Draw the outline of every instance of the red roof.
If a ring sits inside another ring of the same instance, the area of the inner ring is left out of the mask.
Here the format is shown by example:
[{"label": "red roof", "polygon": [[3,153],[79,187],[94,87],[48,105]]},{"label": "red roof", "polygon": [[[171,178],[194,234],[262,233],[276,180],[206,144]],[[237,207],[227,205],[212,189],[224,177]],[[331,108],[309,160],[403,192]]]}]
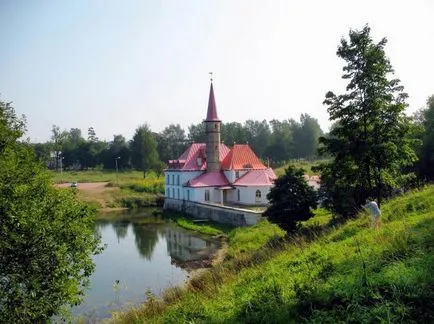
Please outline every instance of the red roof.
[{"label": "red roof", "polygon": [[221,167],[222,169],[231,170],[252,169],[256,170],[261,169],[266,169],[266,168],[249,146],[250,145],[244,144],[235,144],[229,153],[222,162]]},{"label": "red roof", "polygon": [[187,183],[187,186],[192,187],[216,187],[227,186],[230,184],[229,183],[223,172],[219,171],[215,171],[217,172],[210,172],[204,173],[195,178],[191,180]]},{"label": "red roof", "polygon": [[267,169],[255,170],[251,170],[235,181],[234,185],[237,186],[269,186],[273,184],[274,180],[278,179],[274,171],[270,168]]},{"label": "red roof", "polygon": [[[206,154],[206,144],[202,143],[192,143],[187,149],[178,159],[174,160],[169,160],[169,169],[177,169],[187,171],[195,171],[206,170],[206,162],[205,158]],[[222,162],[229,152],[229,148],[225,145],[221,143],[220,145],[219,152],[220,158],[218,159]],[[202,163],[199,166],[198,159],[200,159]]]},{"label": "red roof", "polygon": [[211,82],[210,90],[208,107],[207,114],[205,121],[220,121],[219,117],[218,119],[217,111],[214,94],[213,85]]}]

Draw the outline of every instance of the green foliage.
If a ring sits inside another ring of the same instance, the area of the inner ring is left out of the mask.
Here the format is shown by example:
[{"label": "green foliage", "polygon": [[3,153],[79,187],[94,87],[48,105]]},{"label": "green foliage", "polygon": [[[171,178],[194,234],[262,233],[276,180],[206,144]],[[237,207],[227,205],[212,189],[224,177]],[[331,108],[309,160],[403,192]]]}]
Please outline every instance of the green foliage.
[{"label": "green foliage", "polygon": [[0,322],[5,323],[23,322],[32,323],[46,322],[66,304],[74,305],[80,302],[94,266],[91,256],[99,251],[99,241],[93,231],[93,223],[94,211],[87,206],[78,202],[71,190],[58,190],[52,186],[49,175],[41,167],[28,143],[17,142],[24,132],[24,120],[17,118],[12,107],[7,103],[0,102],[0,276]]},{"label": "green foliage", "polygon": [[131,159],[133,167],[143,172],[145,178],[148,172],[157,168],[159,162],[157,148],[157,144],[152,134],[152,133],[147,125],[143,125],[136,129],[136,130],[130,145],[131,149]]},{"label": "green foliage", "polygon": [[427,107],[421,111],[421,117],[419,123],[422,128],[420,136],[420,140],[422,141],[422,145],[418,150],[419,161],[418,166],[418,172],[419,178],[423,181],[427,181],[431,182],[434,181],[434,94],[428,98],[427,103]]},{"label": "green foliage", "polygon": [[411,179],[412,175],[406,172],[405,168],[412,165],[416,159],[411,140],[407,135],[410,130],[409,121],[404,113],[407,95],[397,79],[389,79],[389,75],[393,74],[393,70],[384,50],[387,40],[383,39],[375,44],[370,35],[370,28],[366,26],[360,31],[350,31],[348,40],[343,38],[336,54],[345,61],[343,79],[349,80],[346,93],[338,96],[331,92],[327,93],[324,103],[328,106],[331,121],[336,122],[328,137],[321,137],[321,152],[330,155],[333,159],[331,163],[321,165],[322,183],[325,195],[323,202],[337,213],[344,216],[354,215],[369,196],[376,197],[380,205],[382,199],[391,196],[396,189],[404,185]]},{"label": "green foliage", "polygon": [[301,169],[296,169],[290,166],[285,171],[285,175],[278,178],[267,196],[270,205],[263,215],[267,216],[269,221],[275,223],[288,232],[295,231],[298,221],[304,221],[313,216],[311,209],[316,208],[316,194],[312,187],[308,185],[304,178],[304,171]]}]

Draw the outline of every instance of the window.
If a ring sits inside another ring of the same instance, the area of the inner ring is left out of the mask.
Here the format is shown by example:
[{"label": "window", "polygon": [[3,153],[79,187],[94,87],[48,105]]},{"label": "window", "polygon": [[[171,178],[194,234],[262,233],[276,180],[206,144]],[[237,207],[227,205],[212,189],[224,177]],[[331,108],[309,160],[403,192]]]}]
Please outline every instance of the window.
[{"label": "window", "polygon": [[236,179],[237,179],[241,176],[240,175],[239,171],[236,171],[235,174]]},{"label": "window", "polygon": [[240,189],[238,189],[237,192],[237,200],[240,201]]},{"label": "window", "polygon": [[257,199],[255,199],[257,203],[261,201],[261,191],[259,190],[257,190],[255,194],[255,198]]},{"label": "window", "polygon": [[187,191],[187,199],[189,202],[190,198],[190,193],[188,189]]},{"label": "window", "polygon": [[175,177],[176,176],[172,175],[172,185],[175,185]]},{"label": "window", "polygon": [[177,192],[177,198],[180,199],[180,190],[178,187]]},{"label": "window", "polygon": [[180,183],[180,175],[177,175],[177,184],[179,187]]},{"label": "window", "polygon": [[169,189],[166,189],[166,197],[169,197]]},{"label": "window", "polygon": [[209,190],[205,190],[205,201],[209,201],[210,199],[210,194]]},{"label": "window", "polygon": [[172,198],[175,198],[175,191],[173,187],[172,190]]},{"label": "window", "polygon": [[169,175],[167,175],[166,179],[166,183],[169,184]]}]

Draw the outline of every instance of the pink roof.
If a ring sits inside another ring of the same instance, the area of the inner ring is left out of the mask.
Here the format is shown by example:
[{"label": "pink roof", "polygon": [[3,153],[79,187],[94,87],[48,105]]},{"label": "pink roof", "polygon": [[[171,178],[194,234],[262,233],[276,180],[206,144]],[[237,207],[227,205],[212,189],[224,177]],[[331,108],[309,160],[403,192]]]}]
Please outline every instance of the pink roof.
[{"label": "pink roof", "polygon": [[229,170],[252,169],[266,169],[266,168],[249,146],[250,145],[244,144],[235,144],[229,153],[222,162],[221,166],[223,170],[224,169]]},{"label": "pink roof", "polygon": [[214,94],[213,85],[211,82],[210,90],[208,107],[207,114],[205,121],[220,121],[219,117],[218,119],[217,111]]},{"label": "pink roof", "polygon": [[192,187],[216,187],[227,186],[230,184],[229,183],[223,172],[218,171],[216,172],[212,172],[204,173],[195,178],[191,180],[187,183],[187,186]]},{"label": "pink roof", "polygon": [[273,183],[277,178],[276,174],[274,172],[271,168],[267,168],[269,169],[255,170],[251,170],[237,180],[235,181],[234,185],[237,186],[271,186]]},{"label": "pink roof", "polygon": [[[206,153],[206,144],[202,143],[192,143],[186,150],[178,159],[174,160],[169,160],[169,169],[176,169],[188,171],[195,171],[206,170],[206,163],[205,159]],[[219,149],[220,161],[222,161],[230,151],[228,147],[221,143]],[[198,158],[202,159],[202,164],[198,166]]]}]

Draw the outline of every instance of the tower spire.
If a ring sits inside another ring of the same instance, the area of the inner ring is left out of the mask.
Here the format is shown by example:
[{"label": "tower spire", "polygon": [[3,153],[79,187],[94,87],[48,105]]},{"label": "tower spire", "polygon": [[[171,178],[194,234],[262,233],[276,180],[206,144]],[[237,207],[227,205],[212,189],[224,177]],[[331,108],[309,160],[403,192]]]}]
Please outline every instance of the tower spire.
[{"label": "tower spire", "polygon": [[216,106],[214,93],[213,86],[213,79],[212,72],[209,72],[211,77],[210,78],[211,83],[210,85],[210,89],[208,106],[207,115],[205,121],[220,121],[217,114],[217,108]]},{"label": "tower spire", "polygon": [[207,163],[206,172],[213,172],[220,171],[220,134],[221,122],[219,118],[218,118],[213,87],[213,83],[212,72],[210,72],[210,82],[211,80],[208,106],[206,119],[204,121],[205,125],[206,137],[206,159]]}]

